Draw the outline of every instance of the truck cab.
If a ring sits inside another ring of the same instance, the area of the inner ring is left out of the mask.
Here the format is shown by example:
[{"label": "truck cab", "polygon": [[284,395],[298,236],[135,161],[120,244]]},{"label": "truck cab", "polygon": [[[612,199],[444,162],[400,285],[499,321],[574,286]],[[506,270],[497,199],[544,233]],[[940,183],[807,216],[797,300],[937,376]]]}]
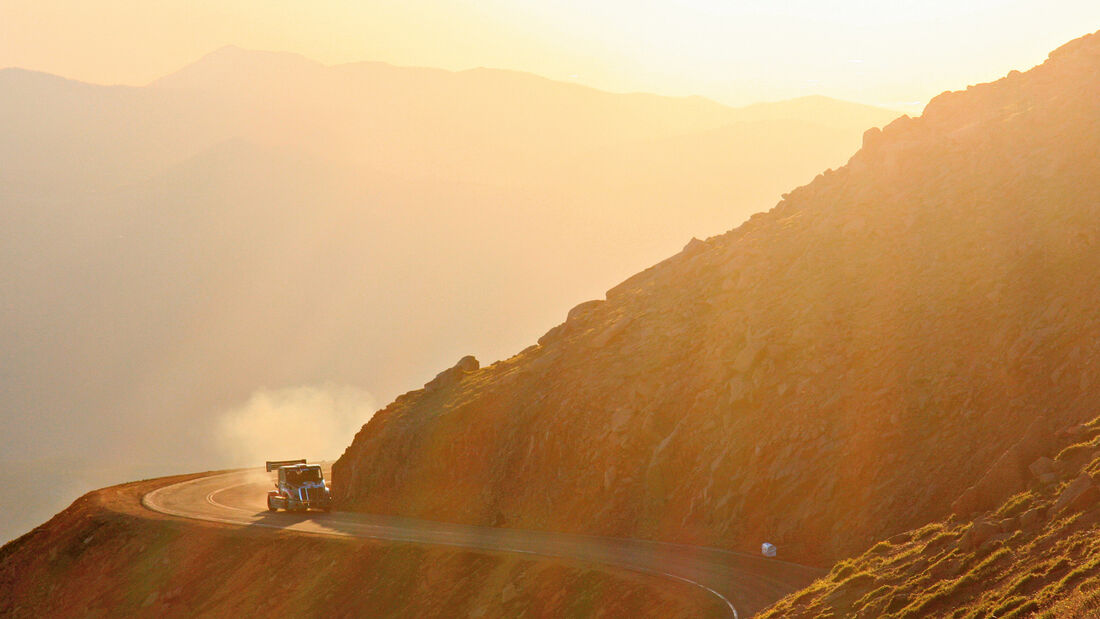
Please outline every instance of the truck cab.
[{"label": "truck cab", "polygon": [[296,461],[268,461],[267,471],[277,470],[276,489],[267,493],[267,506],[270,511],[281,509],[289,511],[304,511],[310,509],[318,509],[330,512],[332,502],[330,489],[324,479],[321,465],[307,464],[304,459]]}]

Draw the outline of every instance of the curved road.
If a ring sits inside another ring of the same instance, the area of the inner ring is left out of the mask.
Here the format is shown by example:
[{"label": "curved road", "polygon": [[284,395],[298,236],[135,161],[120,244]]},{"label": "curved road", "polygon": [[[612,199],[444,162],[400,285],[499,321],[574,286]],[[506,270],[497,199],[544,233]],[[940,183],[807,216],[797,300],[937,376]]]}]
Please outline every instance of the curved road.
[{"label": "curved road", "polygon": [[475,549],[567,558],[604,564],[665,577],[701,587],[724,602],[731,617],[749,617],[789,592],[800,589],[825,572],[812,568],[719,549],[639,540],[476,526],[420,520],[411,518],[344,512],[273,513],[266,509],[266,493],[273,485],[274,473],[251,469],[207,476],[160,488],[145,495],[142,501],[145,508],[175,516],[240,525],[266,527],[307,533],[453,546]]}]

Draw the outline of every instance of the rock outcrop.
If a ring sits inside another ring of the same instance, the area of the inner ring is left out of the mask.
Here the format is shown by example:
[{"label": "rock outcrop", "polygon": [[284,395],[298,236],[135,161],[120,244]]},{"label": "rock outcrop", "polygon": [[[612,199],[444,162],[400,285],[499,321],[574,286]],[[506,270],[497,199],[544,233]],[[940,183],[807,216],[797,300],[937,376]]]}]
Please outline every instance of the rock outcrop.
[{"label": "rock outcrop", "polygon": [[460,359],[455,366],[441,372],[432,380],[425,384],[425,390],[436,390],[456,384],[470,374],[477,371],[480,367],[478,360],[470,354]]},{"label": "rock outcrop", "polygon": [[682,252],[610,289],[605,300],[579,305],[535,346],[440,387],[406,393],[372,418],[333,468],[341,508],[488,524],[647,537],[748,549],[773,541],[781,556],[825,564],[866,547],[872,542],[952,513],[952,503],[977,486],[956,511],[986,510],[1029,483],[1028,467],[1039,453],[1024,431],[1041,417],[1060,428],[1092,418],[1100,393],[1100,301],[1100,35],[1069,42],[1033,70],[934,98],[920,118],[904,117],[868,135],[847,166],[824,173],[728,234],[688,244]]}]

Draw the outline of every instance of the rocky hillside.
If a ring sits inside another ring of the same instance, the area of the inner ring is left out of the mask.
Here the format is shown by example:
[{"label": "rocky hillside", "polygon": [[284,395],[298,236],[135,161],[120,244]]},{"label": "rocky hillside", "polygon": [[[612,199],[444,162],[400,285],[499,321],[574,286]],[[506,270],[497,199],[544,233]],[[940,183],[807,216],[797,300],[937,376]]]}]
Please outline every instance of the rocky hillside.
[{"label": "rocky hillside", "polygon": [[1100,392],[1100,258],[1100,34],[1070,42],[1033,70],[934,98],[920,118],[903,117],[881,130],[870,130],[849,163],[788,194],[775,208],[718,237],[690,242],[683,251],[570,311],[565,322],[513,357],[482,368],[469,358],[417,391],[404,394],[372,418],[333,469],[342,507],[475,523],[649,537],[752,550],[765,540],[778,544],[781,556],[823,565],[864,549],[872,542],[950,515],[986,510],[1023,488],[1027,455],[1049,451],[1054,429],[1092,418]]},{"label": "rocky hillside", "polygon": [[0,548],[0,617],[246,617],[269,616],[314,617],[503,617],[507,616],[676,617],[723,616],[726,608],[706,592],[685,583],[572,561],[533,558],[420,545],[283,533],[172,519],[146,510],[139,503],[144,492],[185,477],[139,482],[89,493],[45,524]]},{"label": "rocky hillside", "polygon": [[1064,446],[1059,452],[1041,455],[1029,463],[1027,488],[976,519],[952,519],[933,523],[880,542],[858,557],[837,562],[827,577],[775,604],[762,618],[814,617],[919,618],[935,616],[1064,619],[1093,618],[1100,612],[1100,490],[1100,417],[1087,424],[1068,428],[1054,439]]}]

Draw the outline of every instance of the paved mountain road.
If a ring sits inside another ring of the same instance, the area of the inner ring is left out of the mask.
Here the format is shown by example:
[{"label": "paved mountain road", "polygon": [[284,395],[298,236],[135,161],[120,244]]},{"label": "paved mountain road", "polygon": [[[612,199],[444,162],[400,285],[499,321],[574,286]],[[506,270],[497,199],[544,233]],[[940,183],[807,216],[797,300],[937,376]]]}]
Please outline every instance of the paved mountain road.
[{"label": "paved mountain road", "polygon": [[269,474],[260,469],[216,474],[162,487],[145,495],[142,502],[146,508],[170,515],[239,525],[266,527],[306,533],[452,546],[491,551],[569,558],[659,575],[703,588],[724,602],[731,617],[748,617],[788,593],[806,585],[824,572],[812,568],[719,549],[639,540],[476,526],[420,520],[406,517],[342,512],[309,512],[303,513],[269,512],[266,507],[266,492],[273,487],[274,473]]}]

